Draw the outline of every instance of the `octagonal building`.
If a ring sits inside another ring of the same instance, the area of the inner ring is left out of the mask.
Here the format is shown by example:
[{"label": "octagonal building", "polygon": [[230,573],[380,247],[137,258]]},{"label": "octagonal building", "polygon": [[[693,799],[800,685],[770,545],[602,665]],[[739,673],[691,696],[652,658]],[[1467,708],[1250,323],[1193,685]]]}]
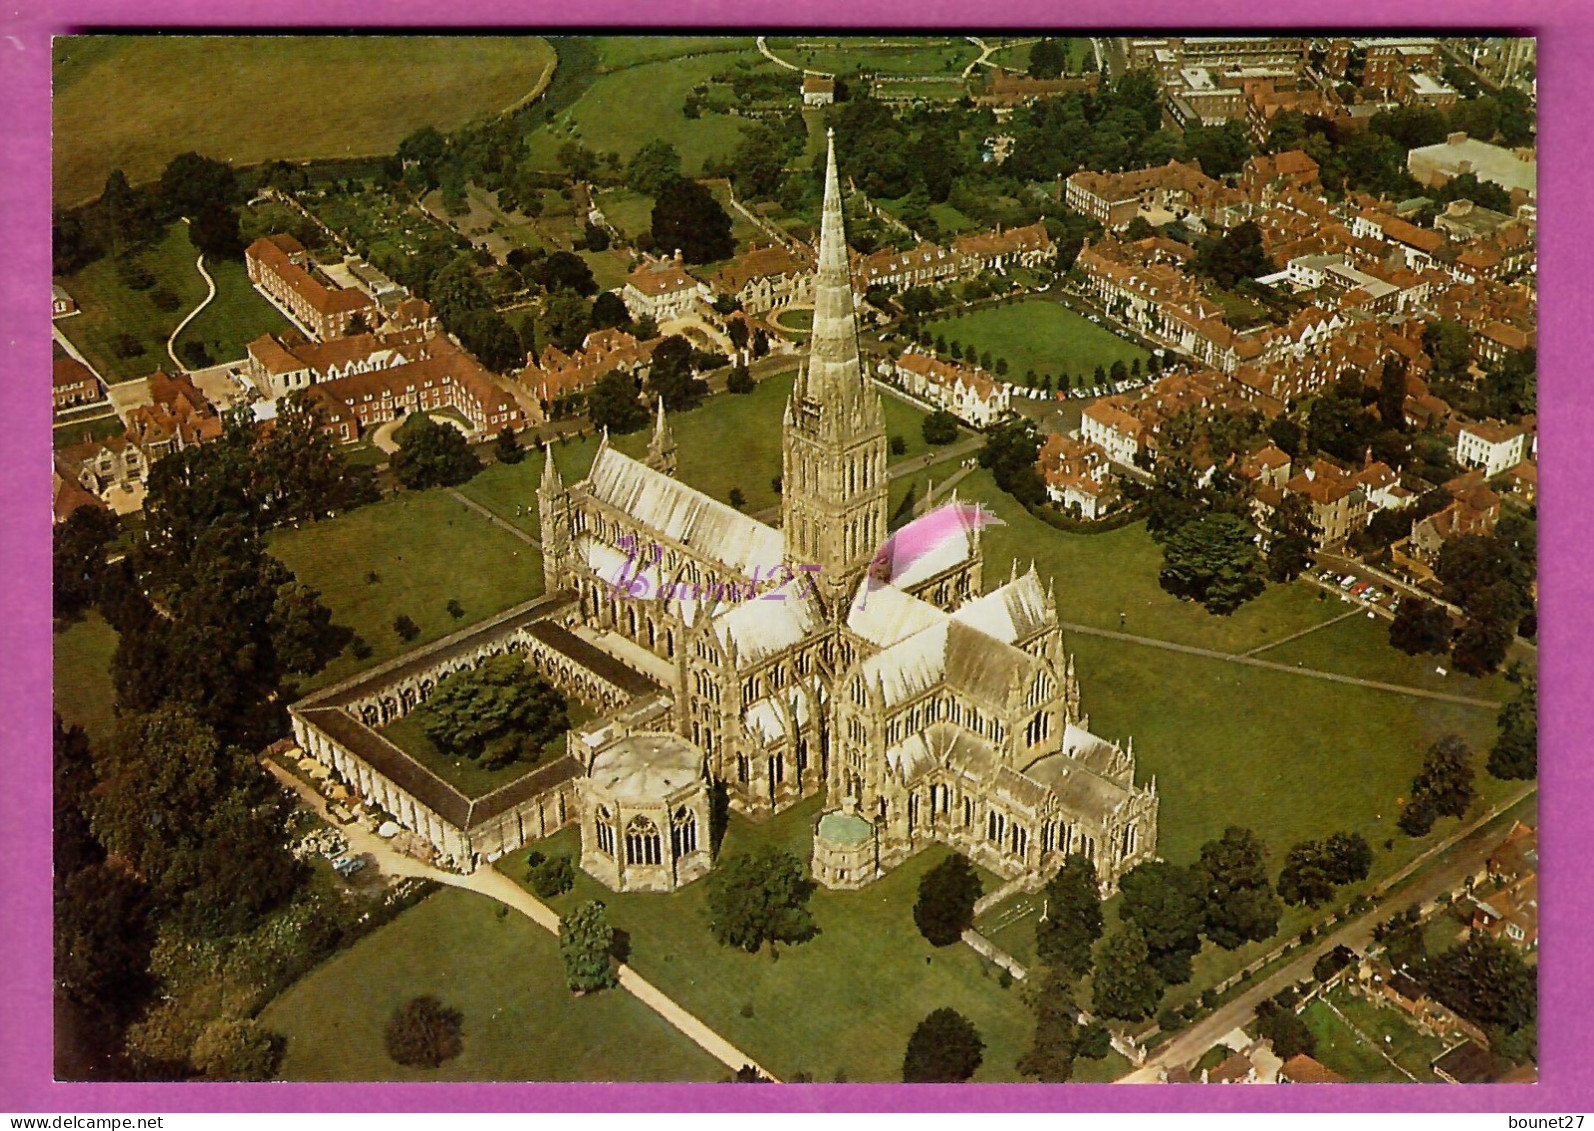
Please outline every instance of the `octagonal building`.
[{"label": "octagonal building", "polygon": [[672,891],[706,874],[712,866],[710,847],[710,801],[704,752],[690,741],[675,734],[643,732],[623,737],[594,756],[586,777],[577,782],[581,800],[581,868],[614,891]]}]

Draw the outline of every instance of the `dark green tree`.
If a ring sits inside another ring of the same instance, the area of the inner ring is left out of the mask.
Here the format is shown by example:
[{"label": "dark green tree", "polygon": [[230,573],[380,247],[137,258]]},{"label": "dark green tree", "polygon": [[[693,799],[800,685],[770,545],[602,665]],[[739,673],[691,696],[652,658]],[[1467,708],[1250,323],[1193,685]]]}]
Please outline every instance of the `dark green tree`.
[{"label": "dark green tree", "polygon": [[1045,489],[1036,466],[1040,443],[1034,422],[1024,417],[1016,417],[997,424],[988,431],[985,445],[978,456],[981,466],[990,469],[998,486],[1026,505],[1039,506],[1046,500]]},{"label": "dark green tree", "polygon": [[745,365],[736,365],[727,378],[726,387],[727,391],[733,394],[743,395],[753,392],[756,386],[753,378]]},{"label": "dark green tree", "polygon": [[706,263],[731,257],[735,249],[729,216],[708,190],[694,181],[677,178],[662,185],[657,193],[651,220],[651,232],[655,245],[668,254],[678,249],[687,263]]},{"label": "dark green tree", "polygon": [[106,545],[118,534],[119,522],[110,510],[99,506],[85,506],[79,508],[52,530],[52,586],[55,615],[59,617],[75,616],[94,603],[98,596],[104,564]]},{"label": "dark green tree", "polygon": [[549,683],[532,671],[523,658],[513,652],[490,657],[473,669],[460,670],[442,678],[420,713],[424,732],[444,752],[479,760],[488,768],[498,768],[519,760],[536,762],[543,748],[569,728],[565,698]]},{"label": "dark green tree", "polygon": [[1497,721],[1499,732],[1490,752],[1487,768],[1492,777],[1510,780],[1523,780],[1535,778],[1537,774],[1537,697],[1536,678],[1527,675],[1518,694],[1501,709]]},{"label": "dark green tree", "polygon": [[525,452],[514,433],[513,429],[506,425],[500,430],[495,443],[494,451],[497,462],[511,465],[521,463],[525,456]]},{"label": "dark green tree", "polygon": [[1233,288],[1240,280],[1255,278],[1273,273],[1277,268],[1267,256],[1263,246],[1260,230],[1254,222],[1246,220],[1200,251],[1194,263],[1195,270],[1211,278],[1222,288]]},{"label": "dark green tree", "polygon": [[567,985],[573,992],[583,993],[599,991],[617,985],[617,976],[611,961],[611,954],[614,944],[614,929],[609,923],[605,905],[598,901],[586,901],[561,918],[559,936],[560,948],[565,967]]},{"label": "dark green tree", "polygon": [[1458,734],[1447,734],[1436,741],[1427,753],[1423,765],[1413,780],[1408,801],[1397,822],[1402,830],[1413,836],[1426,835],[1437,818],[1442,816],[1463,817],[1476,795],[1473,782],[1472,752]]},{"label": "dark green tree", "polygon": [[1437,999],[1459,1015],[1492,1032],[1511,1033],[1536,1024],[1538,998],[1535,971],[1511,945],[1477,931],[1464,942],[1442,954],[1425,960],[1417,972],[1418,979]]},{"label": "dark green tree", "polygon": [[1202,892],[1189,869],[1163,861],[1148,861],[1137,866],[1120,878],[1120,921],[1136,923],[1140,927],[1148,949],[1150,961],[1169,985],[1186,983],[1191,975],[1191,960],[1200,949],[1205,919]]},{"label": "dark green tree", "polygon": [[819,932],[807,905],[815,887],[802,863],[788,851],[765,845],[753,852],[722,861],[709,878],[707,900],[711,931],[721,945],[738,947],[753,954],[767,943],[773,952],[779,943],[795,944],[807,941]]},{"label": "dark green tree", "polygon": [[1092,947],[1103,931],[1099,884],[1094,865],[1085,856],[1071,855],[1048,882],[1044,891],[1045,914],[1036,924],[1036,951],[1041,962],[1077,977],[1089,973]]},{"label": "dark green tree", "polygon": [[1277,883],[1278,896],[1287,904],[1317,906],[1332,899],[1335,887],[1331,866],[1320,841],[1308,841],[1295,844],[1288,852]]},{"label": "dark green tree", "polygon": [[946,946],[960,941],[963,932],[973,925],[975,903],[982,893],[982,883],[966,858],[959,854],[952,854],[924,875],[920,881],[917,900],[913,909],[914,920],[921,934],[934,946]]},{"label": "dark green tree", "polygon": [[249,1082],[268,1081],[275,1077],[286,1043],[284,1037],[267,1029],[255,1018],[219,1018],[206,1026],[195,1042],[189,1058],[204,1080]]},{"label": "dark green tree", "polygon": [[1074,1061],[1080,1053],[1081,1032],[1072,984],[1062,972],[1048,967],[1044,977],[1033,993],[1031,1004],[1035,1017],[1035,1027],[1030,1047],[1017,1063],[1019,1073],[1046,1083],[1065,1083],[1071,1078]]},{"label": "dark green tree", "polygon": [[681,159],[673,144],[661,139],[653,139],[639,148],[627,166],[626,175],[627,185],[634,191],[646,196],[656,196],[669,183],[681,177]]},{"label": "dark green tree", "polygon": [[903,1064],[903,1081],[907,1083],[959,1083],[969,1080],[982,1062],[984,1043],[973,1024],[953,1009],[941,1008],[932,1012],[917,1026],[908,1043]]},{"label": "dark green tree", "polygon": [[1334,884],[1339,885],[1363,881],[1369,875],[1372,863],[1372,850],[1362,834],[1355,832],[1336,832],[1327,838],[1322,847],[1329,877]]},{"label": "dark green tree", "polygon": [[1139,1021],[1151,1016],[1156,1011],[1164,990],[1163,980],[1152,962],[1141,928],[1133,921],[1123,924],[1103,940],[1097,951],[1093,981],[1094,1012],[1106,1017],[1129,1021]]},{"label": "dark green tree", "polygon": [[616,370],[606,375],[597,382],[588,393],[587,400],[589,414],[595,427],[617,435],[636,431],[648,423],[651,418],[647,408],[640,402],[636,379]]},{"label": "dark green tree", "polygon": [[1403,596],[1390,626],[1389,641],[1392,646],[1409,654],[1444,653],[1449,650],[1452,632],[1450,614],[1441,606],[1414,596]]},{"label": "dark green tree", "polygon": [[1250,829],[1230,826],[1220,839],[1202,845],[1198,862],[1191,870],[1202,891],[1205,903],[1205,934],[1214,943],[1226,949],[1235,949],[1246,942],[1264,940],[1276,931],[1282,908],[1269,883],[1263,843]]},{"label": "dark green tree", "polygon": [[481,464],[472,453],[463,435],[450,424],[437,424],[423,411],[411,415],[393,437],[399,449],[391,458],[391,466],[400,484],[407,489],[418,490],[440,486],[455,486],[470,480],[481,468]]},{"label": "dark green tree", "polygon": [[938,409],[921,419],[921,432],[926,442],[935,445],[943,445],[953,442],[958,436],[958,419],[945,409]]},{"label": "dark green tree", "polygon": [[435,997],[425,995],[411,999],[394,1011],[384,1031],[385,1048],[391,1059],[404,1066],[434,1069],[446,1061],[458,1056],[463,1047],[462,1037],[463,1015],[460,1011],[444,1005]]},{"label": "dark green tree", "polygon": [[1164,547],[1163,565],[1158,577],[1162,588],[1178,597],[1195,600],[1213,614],[1230,614],[1265,589],[1263,565],[1248,525],[1234,514],[1216,513],[1205,515],[1180,527],[1168,537]]},{"label": "dark green tree", "polygon": [[1269,518],[1269,540],[1266,555],[1266,563],[1269,580],[1281,583],[1291,581],[1310,569],[1315,560],[1314,553],[1319,532],[1308,500],[1299,493],[1286,494]]},{"label": "dark green tree", "polygon": [[631,326],[632,320],[622,298],[615,291],[603,291],[597,295],[593,302],[589,322],[592,329],[616,328],[625,329]]},{"label": "dark green tree", "polygon": [[1297,1055],[1312,1056],[1316,1050],[1315,1036],[1306,1024],[1293,1010],[1272,999],[1266,999],[1257,1006],[1256,1025],[1258,1036],[1271,1041],[1275,1055],[1283,1059],[1288,1059]]}]

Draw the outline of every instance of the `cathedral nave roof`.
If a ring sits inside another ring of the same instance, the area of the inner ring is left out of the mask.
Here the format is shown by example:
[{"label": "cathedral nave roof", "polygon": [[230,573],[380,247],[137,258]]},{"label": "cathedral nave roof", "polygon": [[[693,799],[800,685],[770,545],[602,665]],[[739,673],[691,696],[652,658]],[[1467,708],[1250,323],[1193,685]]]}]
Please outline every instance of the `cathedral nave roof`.
[{"label": "cathedral nave roof", "polygon": [[1045,596],[1038,576],[1033,569],[1021,577],[983,596],[967,602],[951,614],[952,619],[968,625],[988,636],[1009,644],[1028,639],[1050,623]]}]

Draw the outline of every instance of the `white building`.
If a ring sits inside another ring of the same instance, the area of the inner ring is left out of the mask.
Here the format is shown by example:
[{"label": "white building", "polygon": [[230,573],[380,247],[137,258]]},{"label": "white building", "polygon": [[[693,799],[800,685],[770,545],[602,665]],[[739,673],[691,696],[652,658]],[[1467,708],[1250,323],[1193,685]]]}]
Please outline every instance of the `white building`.
[{"label": "white building", "polygon": [[1524,429],[1496,421],[1486,421],[1464,425],[1457,436],[1456,459],[1462,465],[1483,468],[1486,476],[1492,477],[1522,462],[1527,453],[1528,435]]}]

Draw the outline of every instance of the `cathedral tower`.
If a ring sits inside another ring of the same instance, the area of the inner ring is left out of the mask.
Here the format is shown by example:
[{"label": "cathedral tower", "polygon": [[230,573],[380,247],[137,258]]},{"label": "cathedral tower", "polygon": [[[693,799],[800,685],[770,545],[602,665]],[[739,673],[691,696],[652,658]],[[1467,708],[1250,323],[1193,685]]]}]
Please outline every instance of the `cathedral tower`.
[{"label": "cathedral tower", "polygon": [[666,420],[664,400],[661,395],[657,403],[657,416],[654,434],[649,444],[645,461],[646,465],[666,475],[675,476],[677,471],[676,446],[673,435]]},{"label": "cathedral tower", "polygon": [[819,566],[815,581],[828,609],[845,604],[887,532],[888,507],[887,442],[881,404],[860,360],[833,134],[829,142],[812,327],[808,355],[793,388],[783,419],[782,514],[785,560],[793,566]]},{"label": "cathedral tower", "polygon": [[537,495],[544,575],[544,591],[550,594],[561,587],[568,562],[570,543],[570,529],[569,522],[570,498],[555,463],[551,444],[544,443],[544,465]]}]

